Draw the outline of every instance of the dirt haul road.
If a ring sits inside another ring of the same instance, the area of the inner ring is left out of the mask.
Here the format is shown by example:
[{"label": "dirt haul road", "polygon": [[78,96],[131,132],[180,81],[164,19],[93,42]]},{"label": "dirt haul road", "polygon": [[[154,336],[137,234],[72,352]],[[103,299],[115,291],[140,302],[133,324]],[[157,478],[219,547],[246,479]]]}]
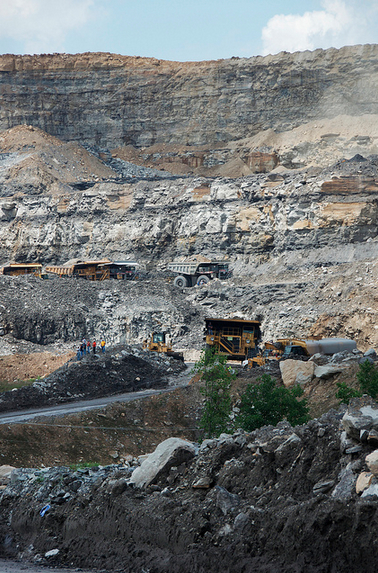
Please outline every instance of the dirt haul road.
[{"label": "dirt haul road", "polygon": [[[117,402],[128,402],[171,391],[178,387],[178,386],[171,386],[167,388],[161,388],[157,390],[148,390],[105,397],[98,399],[88,400],[77,402],[73,404],[65,404],[46,408],[32,409],[19,412],[8,412],[5,414],[0,414],[0,424],[22,423],[41,416],[60,416],[97,409],[101,409],[110,404]],[[189,375],[188,380],[179,386],[185,385],[189,382]]]}]

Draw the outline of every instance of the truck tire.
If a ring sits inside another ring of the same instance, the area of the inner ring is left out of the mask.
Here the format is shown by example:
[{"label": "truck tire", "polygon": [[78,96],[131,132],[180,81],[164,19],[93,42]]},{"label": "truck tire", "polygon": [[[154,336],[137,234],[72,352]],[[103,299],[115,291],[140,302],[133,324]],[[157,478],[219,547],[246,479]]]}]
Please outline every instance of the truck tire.
[{"label": "truck tire", "polygon": [[174,286],[179,288],[183,288],[188,286],[188,282],[186,278],[185,277],[180,275],[181,276],[177,276],[174,281]]},{"label": "truck tire", "polygon": [[197,285],[200,286],[209,283],[210,280],[208,276],[204,275],[200,275],[197,280]]}]

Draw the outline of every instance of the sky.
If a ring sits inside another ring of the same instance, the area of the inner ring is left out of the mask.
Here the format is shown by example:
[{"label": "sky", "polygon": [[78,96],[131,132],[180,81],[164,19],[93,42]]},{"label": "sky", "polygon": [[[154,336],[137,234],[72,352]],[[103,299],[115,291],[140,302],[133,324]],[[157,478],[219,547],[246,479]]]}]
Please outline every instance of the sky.
[{"label": "sky", "polygon": [[132,0],[0,0],[0,54],[10,53],[17,54],[108,52],[131,56],[139,56],[178,61],[199,61],[273,54],[283,51],[290,52],[357,44],[378,43],[378,0]]}]

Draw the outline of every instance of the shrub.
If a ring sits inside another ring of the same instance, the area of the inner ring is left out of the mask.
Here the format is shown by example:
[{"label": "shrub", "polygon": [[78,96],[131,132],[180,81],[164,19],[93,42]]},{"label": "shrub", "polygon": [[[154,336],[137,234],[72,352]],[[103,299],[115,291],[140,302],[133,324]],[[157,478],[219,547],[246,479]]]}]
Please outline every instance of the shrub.
[{"label": "shrub", "polygon": [[307,400],[298,400],[299,397],[303,395],[303,389],[297,385],[290,389],[277,385],[275,380],[269,374],[263,374],[260,379],[260,383],[255,385],[249,384],[246,389],[245,393],[241,395],[241,399],[240,412],[236,419],[237,427],[241,428],[247,431],[251,431],[265,425],[275,425],[281,420],[286,419],[290,424],[295,425],[302,424],[308,421],[309,417],[308,413]]},{"label": "shrub", "polygon": [[235,374],[227,364],[227,357],[218,355],[211,349],[206,349],[202,354],[200,359],[195,366],[195,370],[200,374],[201,378],[205,385],[200,390],[205,398],[204,408],[200,424],[204,431],[206,437],[217,437],[226,430],[229,423],[231,408],[230,386],[232,381],[236,378]]},{"label": "shrub", "polygon": [[357,378],[359,382],[360,389],[363,394],[367,394],[376,399],[378,395],[378,371],[375,365],[366,360],[360,364],[359,371],[357,374]]},{"label": "shrub", "polygon": [[336,393],[336,398],[340,399],[340,403],[348,404],[351,399],[355,397],[359,397],[363,394],[358,390],[347,386],[345,382],[339,382],[335,385],[339,388],[338,389]]}]

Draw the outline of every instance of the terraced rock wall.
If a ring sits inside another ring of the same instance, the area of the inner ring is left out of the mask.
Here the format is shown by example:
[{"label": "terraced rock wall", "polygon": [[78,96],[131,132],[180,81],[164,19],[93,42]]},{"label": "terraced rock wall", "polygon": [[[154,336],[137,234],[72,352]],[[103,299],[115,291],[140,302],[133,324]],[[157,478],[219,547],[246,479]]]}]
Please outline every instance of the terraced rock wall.
[{"label": "terraced rock wall", "polygon": [[70,55],[60,54],[33,56],[4,55],[0,57],[0,87],[2,102],[0,113],[0,131],[22,124],[30,124],[62,139],[112,148],[125,144],[145,146],[163,142],[196,145],[241,139],[270,128],[283,131],[314,119],[332,117],[344,113],[355,115],[377,113],[378,107],[375,96],[378,77],[378,45],[366,45],[291,54],[283,53],[272,56],[185,63],[98,53]]}]

